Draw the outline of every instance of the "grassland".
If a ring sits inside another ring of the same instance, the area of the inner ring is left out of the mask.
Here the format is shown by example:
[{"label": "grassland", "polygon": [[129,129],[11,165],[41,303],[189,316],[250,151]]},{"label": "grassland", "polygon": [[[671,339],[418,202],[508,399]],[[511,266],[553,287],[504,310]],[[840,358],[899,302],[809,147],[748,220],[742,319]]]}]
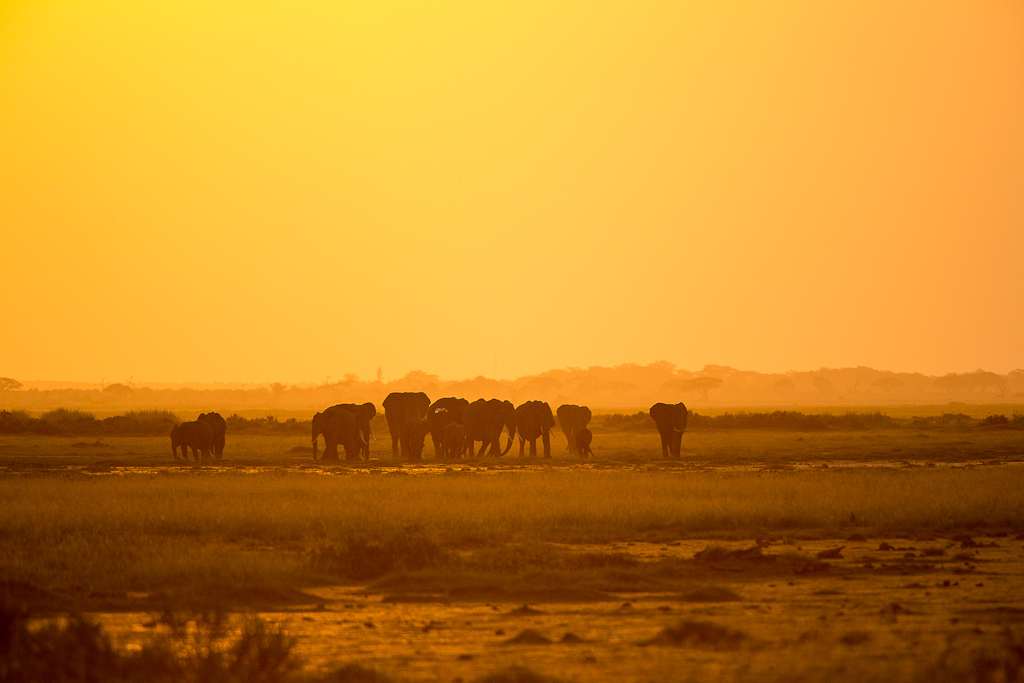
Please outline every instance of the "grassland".
[{"label": "grassland", "polygon": [[[657,434],[642,430],[596,431],[593,461],[566,458],[560,435],[553,438],[553,458],[505,458],[436,462],[414,464],[391,461],[388,439],[373,443],[370,462],[313,463],[304,434],[230,435],[224,460],[197,465],[173,462],[163,437],[2,436],[0,447],[0,601],[22,602],[39,614],[94,610],[118,638],[133,638],[148,612],[189,609],[257,610],[299,638],[296,653],[320,667],[357,659],[404,679],[433,680],[449,676],[453,643],[465,654],[459,665],[466,681],[495,668],[531,663],[549,673],[571,671],[573,680],[598,680],[566,649],[542,650],[569,627],[599,658],[657,637],[669,617],[717,622],[744,633],[737,665],[714,644],[695,656],[641,648],[612,676],[621,680],[671,680],[682,661],[700,662],[697,670],[735,680],[772,679],[781,653],[808,652],[827,676],[790,666],[787,676],[854,680],[901,661],[895,680],[926,680],[896,652],[913,636],[917,655],[936,660],[956,624],[985,605],[1004,605],[1022,587],[1015,538],[1024,531],[1024,435],[1015,429],[902,429],[794,431],[704,429],[686,433],[682,460],[662,460]],[[529,621],[543,636],[527,654],[496,634],[518,623],[508,606],[525,602],[543,606]],[[886,613],[896,590],[902,618],[921,623],[919,636],[905,635]],[[394,659],[398,642],[422,647],[423,658]],[[994,635],[1012,612],[1000,612],[981,625]],[[865,660],[850,643],[864,643],[877,660]],[[442,620],[450,625],[441,641],[430,635]],[[936,604],[935,585],[949,598]]]}]

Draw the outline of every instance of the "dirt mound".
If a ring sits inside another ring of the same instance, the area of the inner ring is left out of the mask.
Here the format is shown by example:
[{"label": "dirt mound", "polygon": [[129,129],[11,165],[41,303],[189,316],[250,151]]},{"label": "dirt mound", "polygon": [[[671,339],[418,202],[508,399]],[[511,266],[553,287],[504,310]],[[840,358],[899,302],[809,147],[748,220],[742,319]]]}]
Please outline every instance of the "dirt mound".
[{"label": "dirt mound", "polygon": [[775,562],[776,556],[763,554],[761,546],[755,546],[740,550],[731,550],[718,546],[709,546],[695,554],[693,559],[700,564],[718,564],[722,563],[735,564],[759,564]]},{"label": "dirt mound", "polygon": [[733,648],[738,646],[747,636],[743,633],[712,622],[694,621],[683,621],[673,626],[667,627],[653,638],[639,644],[644,645],[692,647]]},{"label": "dirt mound", "polygon": [[510,611],[508,614],[511,616],[527,616],[544,614],[543,611],[532,608],[527,604],[523,604],[523,605]]},{"label": "dirt mound", "polygon": [[677,600],[681,602],[728,602],[741,600],[740,596],[730,589],[716,586],[700,586],[677,596]]},{"label": "dirt mound", "polygon": [[477,679],[476,683],[557,683],[558,679],[543,675],[523,667],[515,666],[509,668],[487,674],[481,678]]},{"label": "dirt mound", "polygon": [[547,644],[551,644],[552,641],[539,632],[533,629],[527,629],[522,631],[517,635],[505,641],[504,644],[536,645]]}]

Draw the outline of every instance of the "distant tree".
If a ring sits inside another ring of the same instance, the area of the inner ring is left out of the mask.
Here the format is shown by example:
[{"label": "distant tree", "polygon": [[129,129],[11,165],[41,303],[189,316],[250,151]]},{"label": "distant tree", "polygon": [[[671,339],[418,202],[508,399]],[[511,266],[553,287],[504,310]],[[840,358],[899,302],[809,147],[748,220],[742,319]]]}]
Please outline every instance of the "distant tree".
[{"label": "distant tree", "polygon": [[131,386],[121,383],[115,383],[107,386],[103,389],[103,392],[113,395],[125,395],[133,393],[133,389]]},{"label": "distant tree", "polygon": [[788,393],[794,391],[796,387],[793,381],[787,377],[783,377],[772,384],[774,390],[780,393]]},{"label": "distant tree", "polygon": [[874,381],[873,385],[883,390],[888,394],[904,386],[906,384],[897,377],[889,375],[890,376],[884,376]]},{"label": "distant tree", "polygon": [[380,382],[383,380],[383,374],[381,365],[378,365],[376,376],[377,381]]},{"label": "distant tree", "polygon": [[274,382],[269,386],[272,392],[275,400],[279,400],[283,394],[287,387],[283,384],[279,382]]},{"label": "distant tree", "polygon": [[21,389],[24,385],[22,383],[12,378],[6,377],[0,377],[0,391],[8,391]]},{"label": "distant tree", "polygon": [[960,376],[955,373],[949,373],[941,377],[935,378],[935,385],[949,393],[963,389],[963,381]]},{"label": "distant tree", "polygon": [[718,389],[722,387],[723,383],[721,379],[714,377],[708,377],[704,376],[695,378],[684,382],[682,386],[684,391],[695,391],[700,392],[705,400],[708,400],[708,395],[710,391]]},{"label": "distant tree", "polygon": [[831,393],[835,391],[834,385],[828,378],[818,375],[813,378],[812,384],[816,390],[823,394]]},{"label": "distant tree", "polygon": [[975,388],[983,393],[990,387],[995,387],[1000,394],[1005,393],[1007,388],[1007,382],[1005,378],[995,373],[981,370],[980,369],[963,376],[970,388]]}]

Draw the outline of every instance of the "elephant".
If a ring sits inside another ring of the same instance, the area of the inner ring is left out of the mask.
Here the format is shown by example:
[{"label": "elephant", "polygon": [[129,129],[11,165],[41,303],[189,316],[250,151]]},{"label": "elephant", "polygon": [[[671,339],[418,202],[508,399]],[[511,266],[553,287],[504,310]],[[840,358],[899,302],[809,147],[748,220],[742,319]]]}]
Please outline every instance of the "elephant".
[{"label": "elephant", "polygon": [[410,420],[403,425],[400,441],[402,458],[411,461],[418,461],[422,459],[422,453],[426,436],[430,431],[430,424],[428,420],[424,419]]},{"label": "elephant", "polygon": [[537,457],[537,440],[539,436],[542,440],[545,459],[551,457],[550,438],[550,430],[555,424],[554,417],[549,405],[542,401],[529,401],[516,408],[515,412],[516,422],[520,443],[520,457],[524,456],[526,442],[530,441],[530,457]]},{"label": "elephant", "polygon": [[665,458],[671,455],[676,458],[680,458],[681,439],[687,423],[687,408],[682,402],[672,405],[661,403],[656,403],[650,409],[650,415],[655,422],[661,437],[662,453]]},{"label": "elephant", "polygon": [[372,436],[370,426],[371,421],[377,414],[374,404],[370,402],[360,404],[338,404],[333,407],[343,408],[351,412],[356,419],[357,425],[361,439],[360,455],[364,460],[369,460],[369,443]]},{"label": "elephant", "polygon": [[[488,449],[491,455],[503,456],[511,449],[516,433],[516,414],[514,405],[509,401],[477,399],[466,408],[463,421],[465,429],[465,448],[470,457],[474,457],[474,441],[482,441],[480,455],[483,456]],[[508,433],[508,443],[504,451],[500,451],[500,438],[503,427]]]},{"label": "elephant", "polygon": [[175,460],[178,459],[177,450],[180,445],[184,460],[188,461],[188,449],[191,448],[195,460],[205,459],[208,453],[213,454],[216,442],[216,436],[210,425],[205,422],[192,421],[190,422],[183,422],[173,427],[170,434],[172,450]]},{"label": "elephant", "polygon": [[426,415],[430,405],[430,400],[424,392],[392,392],[384,399],[383,404],[384,411],[392,441],[392,455],[396,460],[399,456],[400,444],[404,426],[407,422],[415,420],[422,420]]},{"label": "elephant", "polygon": [[204,422],[210,426],[214,433],[215,442],[214,443],[214,453],[217,459],[222,458],[225,445],[225,437],[227,425],[225,419],[218,413],[214,412],[200,414],[196,421]]},{"label": "elephant", "polygon": [[588,407],[569,404],[559,406],[556,412],[559,426],[567,440],[567,449],[575,456],[580,456],[581,454],[578,448],[575,433],[587,426],[591,420],[592,414]]},{"label": "elephant", "polygon": [[312,437],[313,459],[317,460],[317,446],[318,436],[323,434],[325,443],[323,460],[338,460],[338,448],[339,443],[344,447],[346,454],[346,460],[357,459],[362,451],[363,442],[358,429],[356,417],[347,409],[337,406],[333,406],[315,414],[312,420]]},{"label": "elephant", "polygon": [[442,451],[446,457],[457,458],[461,457],[464,449],[465,435],[465,429],[463,424],[459,422],[450,422],[444,429]]},{"label": "elephant", "polygon": [[454,423],[462,424],[465,410],[470,403],[465,399],[449,397],[439,399],[429,406],[427,417],[430,423],[430,430],[433,443],[435,456],[439,457],[443,454],[447,455],[447,451],[444,447],[445,430],[449,424]]},{"label": "elephant", "polygon": [[575,432],[576,446],[582,457],[593,457],[593,452],[591,448],[591,444],[593,436],[592,431],[585,427]]}]

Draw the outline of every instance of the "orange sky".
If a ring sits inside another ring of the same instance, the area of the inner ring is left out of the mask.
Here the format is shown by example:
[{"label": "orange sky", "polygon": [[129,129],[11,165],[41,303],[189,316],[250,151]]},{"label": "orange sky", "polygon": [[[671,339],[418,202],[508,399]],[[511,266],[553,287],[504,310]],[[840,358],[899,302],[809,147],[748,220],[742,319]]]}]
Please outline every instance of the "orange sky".
[{"label": "orange sky", "polygon": [[387,379],[417,368],[451,378],[484,374],[511,377],[557,367],[667,360],[692,369],[712,362],[765,371],[858,365],[933,373],[1024,367],[1024,2],[823,2],[495,3],[8,2],[0,5],[0,373],[24,380],[309,381],[351,372],[371,378],[380,363]]}]

